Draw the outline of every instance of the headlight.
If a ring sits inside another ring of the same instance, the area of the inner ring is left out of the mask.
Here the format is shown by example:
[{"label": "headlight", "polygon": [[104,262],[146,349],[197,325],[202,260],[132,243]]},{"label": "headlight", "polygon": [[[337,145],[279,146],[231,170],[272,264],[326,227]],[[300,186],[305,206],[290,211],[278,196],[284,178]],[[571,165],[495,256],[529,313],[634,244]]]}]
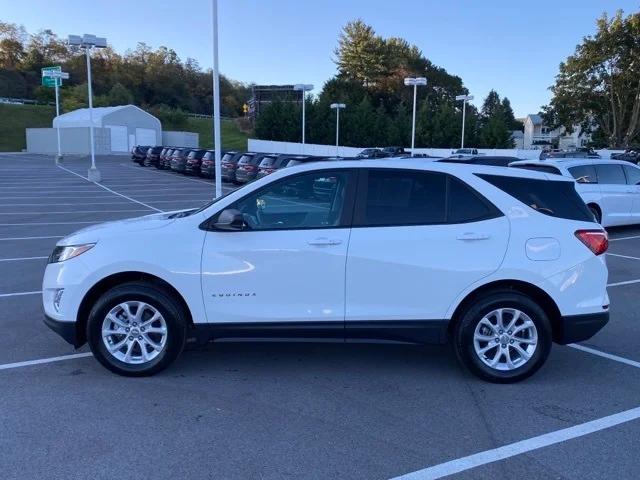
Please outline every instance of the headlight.
[{"label": "headlight", "polygon": [[94,243],[89,244],[66,246],[56,246],[49,258],[49,263],[55,263],[60,262],[76,257],[89,250],[96,244]]}]

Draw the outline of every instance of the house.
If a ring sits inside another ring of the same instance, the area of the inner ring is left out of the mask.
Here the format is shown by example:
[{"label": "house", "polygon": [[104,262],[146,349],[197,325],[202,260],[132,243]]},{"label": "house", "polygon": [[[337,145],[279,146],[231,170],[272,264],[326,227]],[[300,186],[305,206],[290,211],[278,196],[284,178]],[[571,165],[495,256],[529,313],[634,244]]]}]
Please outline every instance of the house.
[{"label": "house", "polygon": [[590,135],[582,132],[580,126],[574,126],[572,133],[567,133],[564,127],[553,129],[545,125],[542,116],[538,114],[529,114],[524,120],[524,129],[523,148],[528,149],[540,149],[551,146],[562,149],[578,148],[586,145],[590,140]]}]

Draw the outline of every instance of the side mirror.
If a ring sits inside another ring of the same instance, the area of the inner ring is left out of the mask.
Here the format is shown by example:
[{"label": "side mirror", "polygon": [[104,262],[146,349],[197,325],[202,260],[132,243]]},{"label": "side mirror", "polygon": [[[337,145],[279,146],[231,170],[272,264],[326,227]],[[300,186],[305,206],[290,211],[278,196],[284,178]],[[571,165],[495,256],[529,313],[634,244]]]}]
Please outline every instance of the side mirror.
[{"label": "side mirror", "polygon": [[233,209],[224,209],[218,216],[217,222],[213,225],[216,230],[231,231],[240,231],[245,229],[245,223],[242,214],[239,210]]}]

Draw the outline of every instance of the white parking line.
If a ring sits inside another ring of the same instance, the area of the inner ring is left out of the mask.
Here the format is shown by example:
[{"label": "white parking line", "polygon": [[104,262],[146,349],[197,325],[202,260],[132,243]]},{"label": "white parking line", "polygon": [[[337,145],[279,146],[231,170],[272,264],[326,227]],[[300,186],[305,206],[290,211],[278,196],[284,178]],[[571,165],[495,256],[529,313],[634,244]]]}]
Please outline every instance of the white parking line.
[{"label": "white parking line", "polygon": [[102,222],[88,221],[76,221],[74,222],[46,222],[24,223],[0,223],[0,226],[36,226],[57,225],[62,225],[85,224],[94,224]]},{"label": "white parking line", "polygon": [[24,261],[33,260],[45,259],[49,257],[46,256],[39,256],[35,257],[27,257],[7,258],[0,258],[0,262]]},{"label": "white parking line", "polygon": [[566,346],[585,352],[615,361],[621,363],[635,367],[640,369],[640,362],[639,362],[622,357],[604,352],[588,347],[578,344],[569,344]]},{"label": "white parking line", "polygon": [[640,283],[640,279],[635,279],[637,280],[633,280],[618,282],[607,284],[607,287],[613,287],[627,285],[633,284]]},{"label": "white parking line", "polygon": [[493,449],[481,452],[396,477],[392,480],[430,480],[437,479],[458,473],[535,450],[577,438],[619,425],[640,419],[640,406],[622,412],[570,427],[534,437]]},{"label": "white parking line", "polygon": [[92,356],[92,353],[88,352],[86,353],[81,353],[62,356],[39,359],[27,361],[18,362],[6,364],[0,364],[0,370],[12,369],[17,368],[34,365],[70,360]]},{"label": "white parking line", "polygon": [[157,171],[145,169],[138,169],[132,166],[124,164],[121,164],[123,167],[140,171],[152,174],[170,176],[175,179],[196,182],[202,183],[206,184],[215,188],[215,183],[206,181],[194,178],[190,178],[185,176],[176,176],[171,173],[158,170]]},{"label": "white parking line", "polygon": [[147,209],[127,209],[123,210],[80,210],[58,211],[36,212],[32,211],[16,212],[0,212],[0,215],[46,215],[67,214],[71,214],[76,213],[80,214],[85,213],[109,213],[132,212],[148,212]]},{"label": "white parking line", "polygon": [[[43,183],[41,184],[25,183],[21,184],[16,182],[12,182],[11,185],[0,185],[0,190],[5,189],[22,189],[30,187],[36,189],[52,189],[53,186],[62,188],[66,187],[73,188],[91,188],[93,185],[87,185],[77,181],[78,182],[64,184],[52,182]],[[151,181],[147,182],[133,182],[108,185],[109,187],[126,186],[130,186],[134,187],[139,186],[175,186],[177,182],[173,182],[169,183],[165,182],[156,182]]]},{"label": "white parking line", "polygon": [[640,257],[629,256],[625,255],[611,253],[607,252],[606,255],[611,256],[629,259],[640,260]]},{"label": "white parking line", "polygon": [[[97,205],[128,205],[128,201],[119,201],[115,202],[93,202],[71,203],[48,203],[50,202],[42,203],[4,203],[0,208],[16,207],[37,206],[74,206]],[[197,199],[183,199],[181,200],[153,200],[153,203],[160,203],[183,202],[197,202]],[[47,214],[56,212],[46,212]],[[111,197],[104,197],[107,198],[113,198]]]},{"label": "white parking line", "polygon": [[609,238],[609,241],[616,241],[625,240],[636,239],[640,238],[640,235],[636,235],[632,236],[623,237],[613,238]]},{"label": "white parking line", "polygon": [[64,236],[31,236],[29,237],[0,237],[0,241],[13,241],[30,240],[51,239],[55,239],[64,238]]},{"label": "white parking line", "polygon": [[0,294],[0,298],[12,297],[17,296],[22,296],[40,294],[43,292],[41,291],[31,291],[29,292],[19,292],[3,294]]},{"label": "white parking line", "polygon": [[[92,199],[96,198],[103,199],[114,198],[109,195],[45,195],[47,196],[38,195],[36,196],[18,196],[0,197],[0,200],[29,199],[44,199],[48,200],[59,199]],[[170,196],[197,196],[205,198],[214,198],[207,192],[198,192],[178,193],[170,192]],[[150,197],[166,197],[169,193],[165,190],[162,191],[165,193],[153,193],[151,194],[143,193],[137,196]]]},{"label": "white parking line", "polygon": [[[163,212],[163,210],[158,209],[140,201],[134,199],[125,195],[119,193],[113,190],[98,183],[94,183],[94,184],[114,194],[127,199],[133,202],[144,206],[157,212]],[[89,181],[88,178],[84,177],[83,176],[64,167],[58,166],[59,168],[79,177]]]}]

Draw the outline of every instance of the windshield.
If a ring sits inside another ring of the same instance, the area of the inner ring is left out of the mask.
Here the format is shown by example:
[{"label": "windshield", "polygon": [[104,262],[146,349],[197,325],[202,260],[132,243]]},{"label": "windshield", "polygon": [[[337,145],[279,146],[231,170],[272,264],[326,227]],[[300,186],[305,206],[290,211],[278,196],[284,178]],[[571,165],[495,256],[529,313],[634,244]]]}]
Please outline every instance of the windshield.
[{"label": "windshield", "polygon": [[183,218],[194,214],[199,213],[208,208],[214,204],[237,190],[233,190],[226,193],[221,196],[210,201],[197,208],[178,212],[172,214],[167,217],[168,219]]},{"label": "windshield", "polygon": [[253,156],[249,155],[243,155],[240,159],[238,163],[244,164],[249,163],[250,163],[253,158]]}]

